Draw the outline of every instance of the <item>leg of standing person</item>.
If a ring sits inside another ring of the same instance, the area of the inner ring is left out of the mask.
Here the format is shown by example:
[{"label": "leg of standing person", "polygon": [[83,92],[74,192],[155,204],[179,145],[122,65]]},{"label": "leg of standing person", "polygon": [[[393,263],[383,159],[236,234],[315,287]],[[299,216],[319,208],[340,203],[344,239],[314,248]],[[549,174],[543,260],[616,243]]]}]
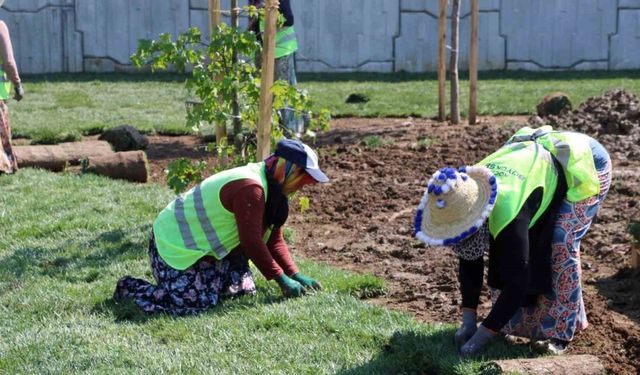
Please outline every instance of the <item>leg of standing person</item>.
[{"label": "leg of standing person", "polygon": [[[293,52],[292,54],[279,58],[275,60],[275,80],[283,80],[293,87],[297,87],[297,80],[295,68],[295,55]],[[304,126],[304,121],[303,117],[295,112],[295,110],[287,105],[285,107],[279,110],[282,125],[288,130],[294,134],[296,138],[300,138],[305,131]]]},{"label": "leg of standing person", "polygon": [[8,108],[4,100],[0,100],[0,173],[12,173],[18,170],[17,160],[13,152],[11,141],[12,136],[8,113]]}]

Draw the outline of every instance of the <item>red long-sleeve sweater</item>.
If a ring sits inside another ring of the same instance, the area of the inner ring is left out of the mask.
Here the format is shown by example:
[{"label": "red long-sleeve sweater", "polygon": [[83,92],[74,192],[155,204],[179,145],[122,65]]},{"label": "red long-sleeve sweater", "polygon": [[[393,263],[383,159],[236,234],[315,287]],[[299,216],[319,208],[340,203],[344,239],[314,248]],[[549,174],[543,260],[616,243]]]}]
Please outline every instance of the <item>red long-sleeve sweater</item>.
[{"label": "red long-sleeve sweater", "polygon": [[242,251],[252,261],[267,280],[274,279],[282,274],[291,275],[299,272],[289,252],[288,246],[284,240],[281,228],[274,229],[266,245],[263,241],[263,236],[266,230],[264,222],[265,201],[263,188],[255,181],[250,179],[241,179],[226,184],[222,189],[220,195],[221,201],[224,207],[235,215],[240,239],[240,246],[232,251]]}]

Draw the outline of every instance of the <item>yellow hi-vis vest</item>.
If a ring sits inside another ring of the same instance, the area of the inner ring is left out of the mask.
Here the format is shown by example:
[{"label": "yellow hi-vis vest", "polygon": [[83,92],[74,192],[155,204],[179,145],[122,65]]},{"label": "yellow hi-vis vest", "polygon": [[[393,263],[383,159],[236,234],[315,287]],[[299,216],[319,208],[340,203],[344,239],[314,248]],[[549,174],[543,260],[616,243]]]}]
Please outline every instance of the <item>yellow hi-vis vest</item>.
[{"label": "yellow hi-vis vest", "polygon": [[[0,67],[0,99],[2,100],[6,100],[10,98],[11,91],[12,87],[12,84],[8,78],[5,71]],[[2,66],[2,61],[0,58],[0,66]]]},{"label": "yellow hi-vis vest", "polygon": [[591,148],[589,143],[591,139],[587,136],[581,133],[558,131],[554,131],[551,126],[544,126],[537,129],[533,129],[529,127],[524,127],[514,134],[508,142],[516,142],[524,140],[534,140],[540,144],[551,153],[562,166],[567,183],[567,200],[571,202],[577,202],[596,195],[600,193],[600,184]]},{"label": "yellow hi-vis vest", "polygon": [[529,228],[533,226],[551,203],[558,183],[558,177],[551,154],[540,145],[532,141],[507,144],[476,164],[489,168],[497,180],[498,189],[495,205],[488,218],[490,234],[495,238],[517,215],[533,191],[539,187],[543,187],[543,196],[541,204],[530,223]]},{"label": "yellow hi-vis vest", "polygon": [[[298,48],[298,45],[296,36],[295,31],[293,26],[289,26],[280,29],[276,32],[275,59],[287,56],[296,52]],[[260,23],[260,30],[264,35],[265,26],[264,22],[261,18]]]},{"label": "yellow hi-vis vest", "polygon": [[[221,172],[209,177],[183,195],[177,198],[166,207],[158,216],[153,224],[153,231],[159,255],[168,265],[175,269],[183,270],[191,266],[204,256],[209,255],[213,256],[217,259],[222,259],[240,244],[238,230],[234,215],[223,206],[220,197],[220,193],[224,185],[232,181],[243,179],[251,179],[257,181],[264,190],[265,201],[267,197],[267,178],[265,172],[265,163],[253,163]],[[264,241],[268,241],[271,231],[265,232]]]}]

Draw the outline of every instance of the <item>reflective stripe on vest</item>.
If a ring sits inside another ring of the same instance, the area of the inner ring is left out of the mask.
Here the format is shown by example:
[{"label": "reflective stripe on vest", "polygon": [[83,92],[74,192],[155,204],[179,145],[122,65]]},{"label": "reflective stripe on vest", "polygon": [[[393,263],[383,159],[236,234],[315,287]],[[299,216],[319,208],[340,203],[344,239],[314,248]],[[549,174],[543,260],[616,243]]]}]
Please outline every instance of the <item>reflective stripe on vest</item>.
[{"label": "reflective stripe on vest", "polygon": [[[6,73],[1,67],[0,69],[0,99],[2,100],[6,100],[10,98],[11,91],[12,87],[12,83],[10,81],[7,77]],[[2,61],[0,58],[0,66],[2,65]]]},{"label": "reflective stripe on vest", "polygon": [[201,184],[195,187],[194,194],[194,200],[195,208],[199,223],[203,230],[208,243],[211,248],[216,254],[216,258],[221,259],[229,252],[221,244],[217,234],[211,223],[211,222],[206,212],[202,195]]},{"label": "reflective stripe on vest", "polygon": [[287,56],[296,52],[298,48],[297,39],[293,25],[289,27],[286,27],[278,31],[276,35],[276,43],[275,58],[279,58]]},{"label": "reflective stripe on vest", "polygon": [[[246,166],[224,171],[208,178],[186,193],[173,201],[160,213],[154,222],[153,229],[159,255],[168,265],[175,269],[184,270],[192,265],[204,256],[209,255],[221,260],[240,244],[238,231],[234,214],[224,207],[220,199],[220,193],[223,186],[232,181],[243,179],[251,179],[257,182],[264,190],[266,200],[267,186],[264,163],[253,163]],[[267,230],[263,239],[267,243],[272,230]]]},{"label": "reflective stripe on vest", "polygon": [[[275,40],[275,59],[287,56],[296,52],[298,48],[297,38],[295,32],[294,26],[290,26],[279,29],[276,33]],[[260,31],[264,34],[265,26],[263,21],[261,18],[260,23]]]},{"label": "reflective stripe on vest", "polygon": [[540,206],[531,220],[529,229],[535,224],[549,206],[553,198],[558,182],[557,173],[550,153],[541,146],[531,141],[509,143],[478,163],[490,169],[498,181],[498,194],[494,208],[489,217],[489,228],[494,239],[514,219],[522,208],[533,191],[539,187],[543,187],[543,196]]},{"label": "reflective stripe on vest", "polygon": [[519,130],[508,142],[515,142],[528,138],[537,142],[554,155],[554,156],[562,166],[567,183],[567,199],[571,202],[577,202],[599,194],[600,190],[600,184],[594,161],[592,152],[589,143],[591,139],[586,135],[578,133],[554,131],[551,126],[544,126],[535,130],[529,127],[525,127]]}]

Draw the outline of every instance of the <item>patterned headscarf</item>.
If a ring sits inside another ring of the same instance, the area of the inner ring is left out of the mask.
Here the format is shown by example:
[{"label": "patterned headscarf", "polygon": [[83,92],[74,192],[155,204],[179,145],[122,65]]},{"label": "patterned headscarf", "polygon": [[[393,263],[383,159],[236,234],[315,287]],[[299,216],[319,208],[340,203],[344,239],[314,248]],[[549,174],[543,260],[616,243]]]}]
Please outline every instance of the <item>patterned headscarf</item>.
[{"label": "patterned headscarf", "polygon": [[316,182],[304,169],[289,161],[283,158],[272,155],[265,160],[265,165],[268,184],[268,190],[265,211],[265,221],[268,226],[281,227],[286,221],[288,217],[288,199],[287,194],[291,194],[306,185]]},{"label": "patterned headscarf", "polygon": [[283,158],[275,156],[271,156],[265,160],[267,175],[271,177],[281,187],[281,191],[289,194],[298,190],[310,183],[314,183],[315,181],[304,169],[293,163]]}]

